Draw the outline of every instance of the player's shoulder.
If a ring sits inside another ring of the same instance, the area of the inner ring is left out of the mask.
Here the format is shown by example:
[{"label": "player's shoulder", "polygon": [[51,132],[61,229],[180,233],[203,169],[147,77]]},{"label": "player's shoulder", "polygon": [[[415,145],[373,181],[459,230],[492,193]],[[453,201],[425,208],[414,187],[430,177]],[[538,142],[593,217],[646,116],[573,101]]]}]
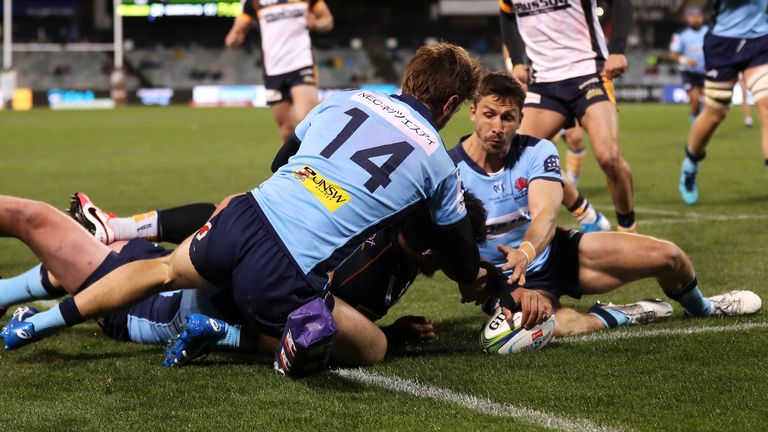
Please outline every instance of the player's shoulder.
[{"label": "player's shoulder", "polygon": [[514,138],[507,162],[508,166],[514,165],[519,161],[523,159],[534,159],[544,155],[557,155],[557,151],[556,147],[551,141],[527,135],[518,134]]}]

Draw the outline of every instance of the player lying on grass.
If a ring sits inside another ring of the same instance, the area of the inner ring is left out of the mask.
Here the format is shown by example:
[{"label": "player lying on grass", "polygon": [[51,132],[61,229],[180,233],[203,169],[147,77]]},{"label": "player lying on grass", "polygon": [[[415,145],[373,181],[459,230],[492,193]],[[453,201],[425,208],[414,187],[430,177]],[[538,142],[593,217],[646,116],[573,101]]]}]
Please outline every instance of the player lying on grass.
[{"label": "player lying on grass", "polygon": [[[587,313],[559,307],[559,298],[564,294],[578,299],[585,294],[603,294],[642,278],[655,278],[666,295],[678,301],[690,316],[744,315],[757,312],[762,304],[759,297],[750,291],[736,291],[708,298],[702,296],[691,261],[682,250],[671,242],[629,233],[583,233],[556,227],[557,214],[562,197],[561,175],[557,150],[551,142],[517,134],[525,94],[518,81],[506,74],[490,73],[482,79],[470,108],[473,133],[461,139],[458,145],[449,152],[461,171],[463,186],[482,200],[488,214],[487,227],[488,241],[480,246],[481,257],[502,269],[508,283],[539,291],[557,309],[555,337],[636,323],[643,323],[671,315],[672,309],[669,304],[651,299],[623,306],[597,305]],[[465,287],[464,295],[482,303],[486,298],[482,284]]]},{"label": "player lying on grass", "polygon": [[[135,236],[143,235],[157,238],[170,233],[194,232],[194,226],[202,226],[211,214],[210,205],[199,204],[137,215],[129,220],[148,220],[130,241],[118,241],[106,246],[98,240],[115,237],[115,232],[96,228],[107,216],[93,205],[83,193],[74,194],[70,211],[74,218],[93,232],[89,233],[70,221],[64,214],[44,203],[18,199],[9,203],[20,210],[26,208],[28,219],[36,222],[34,230],[48,235],[36,241],[38,254],[46,257],[69,255],[71,250],[78,252],[78,259],[55,275],[41,264],[16,277],[0,281],[0,305],[7,307],[21,302],[58,297],[85,289],[111,271],[130,262],[168,255],[169,251],[154,243]],[[420,211],[394,227],[384,229],[365,241],[338,270],[331,290],[337,300],[339,308],[355,308],[346,312],[358,322],[355,333],[367,335],[367,339],[356,338],[367,345],[355,346],[346,343],[345,334],[341,334],[336,342],[333,360],[347,364],[362,365],[380,362],[384,357],[384,350],[414,342],[430,342],[435,336],[431,320],[423,317],[406,316],[381,329],[371,323],[382,317],[402,296],[419,273],[430,275],[439,267],[439,257],[428,251],[432,242],[428,212]],[[106,317],[101,323],[105,334],[115,339],[147,344],[163,344],[180,333],[186,317],[191,314],[204,314],[215,319],[219,325],[214,328],[207,319],[192,318],[192,324],[205,328],[204,347],[229,349],[251,354],[271,354],[277,344],[277,339],[254,333],[241,325],[243,321],[227,292],[223,290],[180,290],[153,296],[128,309]],[[483,241],[485,213],[479,200],[467,193],[466,202],[476,241]],[[15,320],[32,316],[36,311],[21,307],[14,315]],[[28,238],[36,237],[35,233],[23,234],[29,228],[19,227],[19,235]],[[93,262],[102,262],[91,272]],[[186,213],[189,217],[167,217]]]},{"label": "player lying on grass", "polygon": [[[460,47],[443,43],[420,48],[405,67],[401,95],[393,96],[362,90],[343,92],[329,98],[302,120],[291,139],[301,143],[299,152],[273,176],[248,193],[222,202],[216,215],[195,235],[189,238],[168,256],[126,264],[81,292],[45,312],[6,326],[5,343],[11,348],[19,347],[91,318],[113,314],[152,295],[181,288],[228,289],[247,324],[258,332],[276,337],[283,332],[289,313],[318,299],[331,300],[328,290],[331,275],[363,240],[400,219],[417,206],[427,205],[438,233],[435,237],[447,275],[460,283],[472,282],[479,273],[479,257],[463,202],[458,173],[437,133],[473,93],[480,74],[479,65]],[[20,215],[7,209],[7,202],[0,200],[0,236],[10,234]],[[340,312],[335,318],[340,332],[354,323],[344,319]],[[20,329],[27,338],[15,337]],[[535,314],[540,320],[544,307]]]}]

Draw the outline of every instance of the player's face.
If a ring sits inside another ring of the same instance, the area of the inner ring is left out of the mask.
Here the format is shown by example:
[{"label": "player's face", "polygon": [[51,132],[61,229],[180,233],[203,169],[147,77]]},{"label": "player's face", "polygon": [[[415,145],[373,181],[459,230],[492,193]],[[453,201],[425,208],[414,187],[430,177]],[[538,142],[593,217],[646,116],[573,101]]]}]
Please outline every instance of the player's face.
[{"label": "player's face", "polygon": [[686,16],[687,25],[694,29],[699,29],[703,24],[703,22],[704,18],[702,14],[696,13],[692,13]]},{"label": "player's face", "polygon": [[486,152],[503,156],[509,152],[512,141],[520,124],[521,116],[521,110],[509,100],[500,99],[492,95],[481,98],[476,104],[471,106],[471,118],[476,134],[480,139]]}]

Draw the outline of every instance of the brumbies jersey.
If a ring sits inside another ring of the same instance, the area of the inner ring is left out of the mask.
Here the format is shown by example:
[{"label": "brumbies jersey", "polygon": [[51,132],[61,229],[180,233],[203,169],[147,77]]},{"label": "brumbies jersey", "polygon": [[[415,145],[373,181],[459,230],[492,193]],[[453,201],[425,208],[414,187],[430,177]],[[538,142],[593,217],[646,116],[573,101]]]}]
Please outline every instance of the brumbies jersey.
[{"label": "brumbies jersey", "polygon": [[404,255],[400,250],[397,238],[398,231],[394,226],[383,230],[373,235],[355,249],[353,253],[335,273],[331,291],[335,296],[341,298],[372,321],[378,320],[385,315],[391,307],[395,305],[408,289],[419,273],[407,261]]},{"label": "brumbies jersey", "polygon": [[[506,245],[517,249],[530,224],[531,217],[528,205],[528,185],[535,180],[545,180],[562,182],[558,152],[551,142],[524,135],[516,135],[513,140],[511,150],[504,168],[496,173],[487,173],[472,160],[464,150],[462,142],[468,137],[463,137],[458,145],[450,151],[450,155],[459,168],[464,188],[474,194],[482,201],[487,212],[486,229],[488,234],[486,243],[479,246],[479,251],[482,258],[500,268],[507,260],[497,249],[497,245]],[[528,267],[529,271],[538,270],[547,261],[550,251],[550,245]]]},{"label": "brumbies jersey", "polygon": [[438,225],[445,226],[460,222],[466,215],[457,169],[448,155],[436,130],[429,120],[430,113],[423,104],[409,95],[393,96],[371,91],[346,91],[332,96],[312,110],[296,128],[295,133],[301,143],[298,152],[269,179],[251,192],[271,224],[303,271],[322,275],[333,270],[366,239],[382,228],[391,224],[415,205],[426,203],[429,207],[432,219]]},{"label": "brumbies jersey", "polygon": [[242,0],[243,16],[249,19],[258,19],[265,72],[270,76],[283,74],[313,65],[310,36],[307,27],[306,15],[308,11],[324,0]]},{"label": "brumbies jersey", "polygon": [[692,67],[687,65],[681,66],[681,70],[701,74],[705,74],[704,61],[704,53],[703,51],[704,37],[709,28],[708,26],[703,26],[697,30],[695,30],[689,27],[679,33],[673,35],[670,45],[670,51],[678,53],[687,58],[695,60],[698,63]]},{"label": "brumbies jersey", "polygon": [[715,3],[715,15],[713,19],[712,33],[717,36],[733,38],[746,39],[756,38],[768,34],[768,0],[717,0]]},{"label": "brumbies jersey", "polygon": [[525,52],[531,63],[532,71],[531,82],[553,82],[600,72],[608,52],[604,36],[596,14],[596,0],[500,0],[501,13],[515,17],[525,48]]}]

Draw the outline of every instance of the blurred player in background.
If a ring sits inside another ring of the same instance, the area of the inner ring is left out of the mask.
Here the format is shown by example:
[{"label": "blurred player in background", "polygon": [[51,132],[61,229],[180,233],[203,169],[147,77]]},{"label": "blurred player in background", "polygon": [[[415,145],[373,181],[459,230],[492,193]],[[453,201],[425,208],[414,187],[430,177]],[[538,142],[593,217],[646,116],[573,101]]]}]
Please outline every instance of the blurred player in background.
[{"label": "blurred player in background", "polygon": [[748,91],[746,81],[743,73],[739,73],[739,83],[742,96],[742,100],[741,107],[743,116],[743,120],[745,127],[749,129],[753,127],[753,120],[751,114],[751,108],[748,101]]},{"label": "blurred player in background", "polygon": [[[598,20],[595,1],[581,2],[568,2],[563,5],[547,2],[531,2],[516,0],[500,0],[502,35],[513,64],[513,75],[522,83],[528,83],[521,134],[548,139],[564,127],[573,127],[576,119],[587,132],[596,158],[604,172],[616,212],[619,231],[636,232],[635,214],[633,208],[633,187],[630,167],[620,154],[618,136],[618,118],[611,79],[622,75],[627,66],[624,51],[632,20],[632,5],[630,0],[615,0],[612,5],[611,20],[613,35],[608,48]],[[530,60],[530,74],[525,58]]]},{"label": "blurred player in background", "polygon": [[710,28],[704,24],[704,13],[699,6],[691,6],[685,10],[685,20],[688,27],[679,33],[673,35],[670,45],[670,57],[672,61],[679,63],[682,82],[690,101],[690,119],[693,123],[701,110],[701,100],[705,77],[703,45],[705,35]]},{"label": "blurred player in background", "polygon": [[[589,200],[580,193],[576,186],[578,181],[586,154],[586,149],[583,143],[583,134],[580,126],[577,121],[575,126],[567,129],[561,129],[549,139],[555,144],[561,136],[567,147],[566,170],[563,174],[563,189],[564,193],[563,204],[580,224],[581,231],[586,232],[609,231],[611,227],[609,220],[592,206]],[[503,45],[502,50],[508,73],[513,74],[513,65],[507,49]],[[520,82],[523,88],[527,90],[527,83]]]},{"label": "blurred player in background", "polygon": [[766,168],[768,168],[768,12],[768,0],[722,0],[716,2],[712,25],[704,40],[704,50],[706,74],[704,89],[704,108],[692,126],[685,149],[686,157],[682,162],[679,186],[679,191],[684,202],[690,205],[696,204],[698,200],[697,176],[700,162],[704,159],[707,147],[714,133],[727,114],[733,95],[733,91],[739,72],[743,72],[746,86],[753,96],[760,116],[762,149]]},{"label": "blurred player in background", "polygon": [[281,142],[289,138],[295,127],[318,102],[316,69],[312,52],[310,31],[327,32],[333,29],[333,16],[324,0],[242,0],[242,13],[237,17],[225,40],[226,47],[236,47],[242,44],[253,21],[257,19],[261,40],[264,75],[267,99],[279,130]]},{"label": "blurred player in background", "polygon": [[[626,305],[599,304],[586,313],[559,307],[559,297],[566,295],[577,299],[586,294],[603,294],[640,279],[655,278],[666,295],[678,301],[689,315],[704,317],[755,313],[761,306],[761,299],[750,291],[735,291],[709,298],[702,296],[691,261],[681,249],[670,242],[646,236],[624,233],[588,233],[556,228],[557,213],[562,199],[561,175],[557,150],[550,141],[516,133],[521,119],[524,91],[516,80],[505,74],[489,74],[481,81],[470,109],[474,131],[449,152],[460,169],[464,186],[481,199],[488,213],[486,224],[488,240],[479,246],[481,257],[503,271],[505,283],[539,291],[556,310],[556,337],[606,328],[649,322],[672,315],[672,306],[659,300],[646,300]],[[462,288],[463,298],[481,303],[489,297],[482,284],[464,284]]]}]

